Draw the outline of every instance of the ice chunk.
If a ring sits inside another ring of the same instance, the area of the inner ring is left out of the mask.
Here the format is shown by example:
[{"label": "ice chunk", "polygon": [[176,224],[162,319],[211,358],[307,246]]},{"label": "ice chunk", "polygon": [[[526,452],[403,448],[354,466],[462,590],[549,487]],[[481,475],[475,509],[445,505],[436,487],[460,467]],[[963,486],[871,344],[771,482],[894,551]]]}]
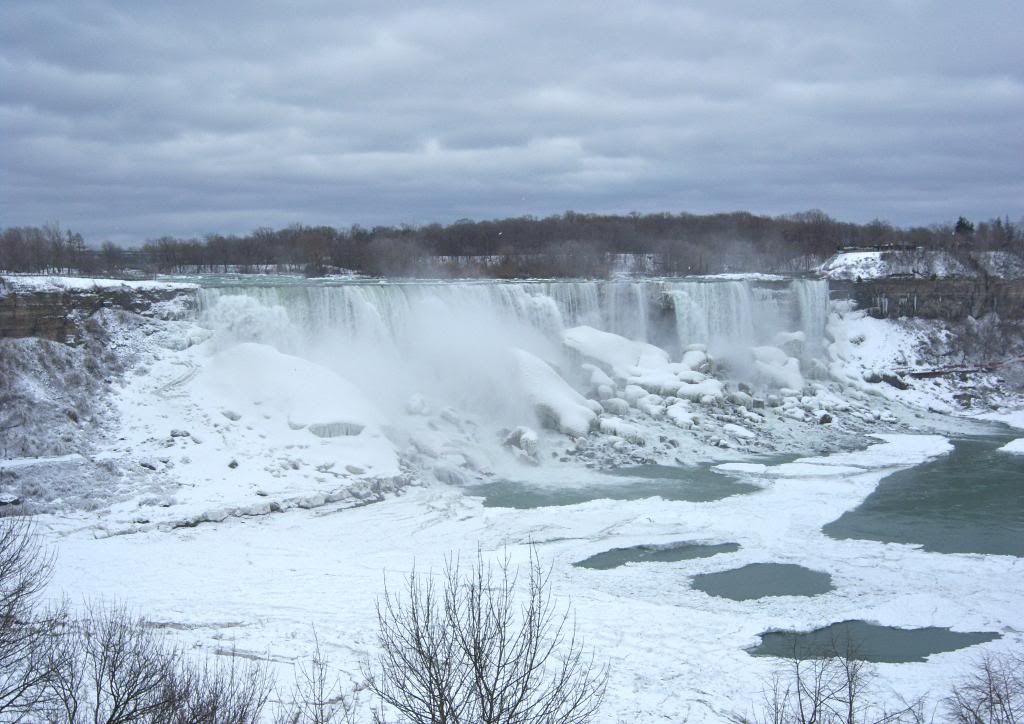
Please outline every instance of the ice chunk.
[{"label": "ice chunk", "polygon": [[681,401],[669,406],[666,411],[667,416],[673,423],[682,428],[689,429],[693,427],[696,421],[696,415],[690,411],[688,403]]},{"label": "ice chunk", "polygon": [[614,387],[614,381],[602,369],[595,365],[590,363],[585,363],[580,366],[590,374],[590,383],[593,387],[608,386]]},{"label": "ice chunk", "polygon": [[742,426],[731,423],[728,423],[723,426],[723,430],[734,437],[747,440],[756,438],[756,434],[752,431]]},{"label": "ice chunk", "polygon": [[600,430],[604,433],[617,436],[637,445],[646,445],[646,439],[640,428],[619,418],[613,417],[602,417],[600,421]]},{"label": "ice chunk", "polygon": [[1018,438],[999,448],[998,451],[1014,454],[1024,455],[1024,438]]},{"label": "ice chunk", "polygon": [[520,379],[527,398],[537,413],[543,425],[567,434],[582,436],[588,433],[598,415],[589,407],[589,401],[572,388],[550,365],[532,354],[521,349],[513,349]]},{"label": "ice chunk", "polygon": [[697,401],[707,397],[708,398],[717,399],[723,397],[723,388],[722,383],[714,379],[707,379],[701,382],[693,384],[684,384],[679,387],[676,392],[676,396],[685,399]]},{"label": "ice chunk", "polygon": [[656,346],[645,343],[632,341],[624,337],[587,326],[580,326],[565,330],[562,335],[564,344],[581,354],[610,368],[614,374],[625,377],[631,370],[662,367],[669,362],[668,353]]},{"label": "ice chunk", "polygon": [[321,431],[328,433],[345,425],[349,430],[378,424],[381,418],[375,407],[354,385],[330,370],[300,358],[283,354],[265,344],[243,343],[220,352],[210,358],[195,380],[195,389],[217,403],[225,417],[236,420],[240,418],[238,410],[248,410],[257,405],[262,414],[303,426],[310,425],[326,426]]}]

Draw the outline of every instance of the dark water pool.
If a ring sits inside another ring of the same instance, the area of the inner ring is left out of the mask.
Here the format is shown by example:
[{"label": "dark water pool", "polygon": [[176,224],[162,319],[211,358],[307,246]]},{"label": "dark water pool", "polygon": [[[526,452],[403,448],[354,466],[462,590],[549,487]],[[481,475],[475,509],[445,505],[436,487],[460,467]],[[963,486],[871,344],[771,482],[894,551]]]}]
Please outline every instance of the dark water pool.
[{"label": "dark water pool", "polygon": [[711,595],[737,600],[749,600],[772,596],[811,596],[823,594],[833,590],[830,574],[812,570],[794,564],[757,563],[730,570],[693,576],[692,587]]},{"label": "dark water pool", "polygon": [[808,632],[772,631],[761,634],[762,643],[748,652],[755,656],[771,656],[783,658],[821,658],[838,655],[869,662],[884,663],[922,662],[928,655],[957,650],[1000,638],[999,634],[988,632],[955,632],[947,628],[933,627],[906,629],[884,626],[857,620],[840,622]]},{"label": "dark water pool", "polygon": [[640,545],[629,547],[617,548],[602,552],[574,564],[575,566],[592,569],[605,570],[615,568],[631,562],[674,562],[714,556],[739,550],[740,546],[734,543],[716,544],[704,544],[689,542],[679,542],[656,545]]},{"label": "dark water pool", "polygon": [[973,553],[1024,556],[1024,456],[998,452],[998,448],[1021,434],[1001,433],[993,436],[964,438],[952,441],[956,449],[948,455],[923,465],[895,473],[884,479],[873,493],[857,508],[822,528],[824,533],[836,539],[860,539],[917,544],[930,551],[945,553]]},{"label": "dark water pool", "polygon": [[602,499],[633,500],[656,497],[674,501],[707,502],[718,500],[734,495],[752,493],[761,489],[756,486],[711,470],[711,466],[689,467],[675,467],[655,465],[644,465],[596,473],[593,483],[585,485],[530,484],[518,481],[503,480],[465,487],[467,494],[484,497],[484,507],[499,507],[523,509],[571,505]]}]

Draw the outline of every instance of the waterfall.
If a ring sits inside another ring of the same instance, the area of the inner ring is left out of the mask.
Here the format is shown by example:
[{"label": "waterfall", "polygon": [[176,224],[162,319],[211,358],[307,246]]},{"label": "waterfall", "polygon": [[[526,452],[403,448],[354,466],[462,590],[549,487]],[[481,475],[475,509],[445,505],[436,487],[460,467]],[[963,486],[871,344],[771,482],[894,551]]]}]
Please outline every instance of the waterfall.
[{"label": "waterfall", "polygon": [[375,282],[310,280],[279,282],[269,279],[250,284],[203,288],[199,306],[213,326],[233,330],[241,340],[268,342],[283,351],[322,363],[369,390],[383,403],[398,408],[411,394],[424,392],[453,405],[463,405],[499,416],[519,404],[508,380],[514,378],[511,349],[522,349],[544,360],[574,384],[580,385],[561,340],[564,329],[584,325],[664,348],[674,360],[691,344],[705,344],[711,354],[723,358],[748,356],[751,346],[775,344],[778,333],[802,332],[806,340],[801,357],[821,353],[828,305],[827,282],[812,280],[706,279],[693,280]]}]

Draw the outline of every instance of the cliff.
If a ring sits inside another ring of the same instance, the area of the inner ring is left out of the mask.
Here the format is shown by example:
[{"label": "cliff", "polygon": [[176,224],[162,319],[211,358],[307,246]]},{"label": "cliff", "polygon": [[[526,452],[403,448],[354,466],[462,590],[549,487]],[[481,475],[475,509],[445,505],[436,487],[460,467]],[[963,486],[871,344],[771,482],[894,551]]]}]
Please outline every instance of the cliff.
[{"label": "cliff", "polygon": [[126,282],[115,280],[33,277],[0,277],[0,338],[37,337],[73,345],[81,335],[80,325],[93,313],[103,308],[119,309],[157,318],[178,318],[190,314],[196,307],[197,287],[193,285],[149,282]]},{"label": "cliff", "polygon": [[1024,280],[980,279],[946,279],[881,278],[859,281],[831,280],[829,284],[832,299],[851,299],[873,316],[881,318],[913,317],[957,321],[965,319],[969,316],[977,318],[994,311],[1003,319],[1024,319]]}]

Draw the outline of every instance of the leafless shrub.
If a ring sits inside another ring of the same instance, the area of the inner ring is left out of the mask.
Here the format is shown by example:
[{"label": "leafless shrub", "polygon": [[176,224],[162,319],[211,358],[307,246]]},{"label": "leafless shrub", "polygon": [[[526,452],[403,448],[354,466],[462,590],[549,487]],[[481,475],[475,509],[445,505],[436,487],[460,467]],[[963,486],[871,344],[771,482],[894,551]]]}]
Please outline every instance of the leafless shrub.
[{"label": "leafless shrub", "polygon": [[269,698],[272,683],[267,667],[260,662],[243,661],[239,656],[231,655],[224,662],[214,663],[208,659],[195,661],[182,656],[171,672],[165,685],[162,705],[150,720],[154,724],[191,724],[197,722],[215,722],[227,724],[248,724],[260,721]]},{"label": "leafless shrub", "polygon": [[51,650],[53,639],[51,633],[54,622],[62,615],[59,611],[40,613],[39,597],[49,580],[53,557],[40,544],[27,518],[1,517],[0,522],[0,716],[5,721],[17,721],[46,701],[46,685],[53,673]]},{"label": "leafless shrub", "polygon": [[355,724],[359,696],[346,694],[344,686],[338,674],[332,674],[328,656],[323,652],[318,636],[314,633],[314,651],[309,659],[298,664],[295,674],[294,687],[290,703],[278,716],[278,724]]},{"label": "leafless shrub", "polygon": [[987,656],[981,659],[973,670],[954,686],[951,693],[944,701],[946,711],[952,721],[961,724],[1017,724],[1024,721],[1024,655],[1016,654],[1001,657]]},{"label": "leafless shrub", "polygon": [[872,667],[858,658],[855,645],[848,642],[833,641],[831,649],[826,655],[805,657],[796,652],[785,667],[776,671],[762,691],[762,705],[750,715],[734,715],[732,721],[744,724],[920,724],[926,720],[923,700],[904,702],[894,710],[881,706],[875,698],[872,683],[875,675]]},{"label": "leafless shrub", "polygon": [[[517,597],[517,578],[507,557],[495,568],[478,556],[464,576],[457,560],[447,562],[440,583],[412,572],[405,581],[404,595],[386,592],[378,607],[380,653],[374,671],[368,672],[369,689],[408,722],[591,722],[603,700],[608,667],[596,665],[578,637],[569,609],[559,610],[550,593],[550,570],[543,570],[534,551],[531,555],[524,599]],[[378,722],[385,720],[383,711],[377,713]]]},{"label": "leafless shrub", "polygon": [[167,639],[166,635],[147,626],[145,621],[121,607],[98,605],[89,608],[86,618],[68,622],[58,635],[53,676],[48,683],[52,696],[47,718],[74,724],[127,724],[134,721],[152,724],[181,724],[212,721],[239,724],[259,721],[269,696],[270,683],[265,666],[231,657],[225,664],[214,664],[207,660],[193,660]]}]

